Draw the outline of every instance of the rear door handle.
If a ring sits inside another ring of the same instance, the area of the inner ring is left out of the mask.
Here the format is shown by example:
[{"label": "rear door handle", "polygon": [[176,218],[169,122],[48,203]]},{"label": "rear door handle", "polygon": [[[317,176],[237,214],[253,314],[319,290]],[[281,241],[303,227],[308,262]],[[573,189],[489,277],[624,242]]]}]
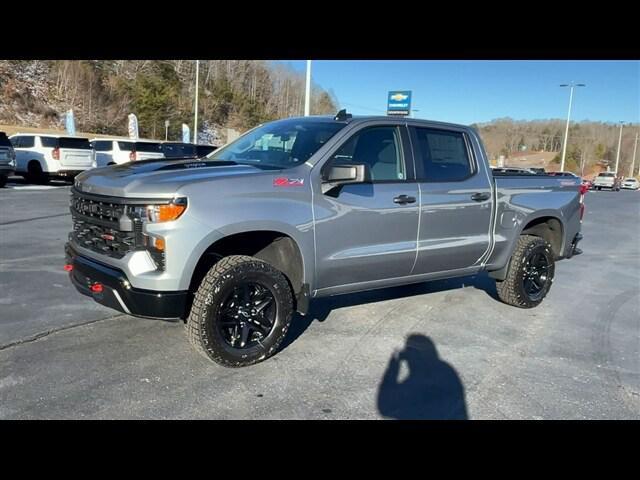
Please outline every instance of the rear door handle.
[{"label": "rear door handle", "polygon": [[398,196],[393,199],[394,203],[399,204],[403,204],[414,203],[416,202],[416,198],[411,196],[408,196],[403,194]]},{"label": "rear door handle", "polygon": [[472,200],[477,201],[484,201],[489,199],[491,195],[490,193],[486,192],[481,192],[483,193],[477,192],[479,193],[474,193],[471,197]]}]

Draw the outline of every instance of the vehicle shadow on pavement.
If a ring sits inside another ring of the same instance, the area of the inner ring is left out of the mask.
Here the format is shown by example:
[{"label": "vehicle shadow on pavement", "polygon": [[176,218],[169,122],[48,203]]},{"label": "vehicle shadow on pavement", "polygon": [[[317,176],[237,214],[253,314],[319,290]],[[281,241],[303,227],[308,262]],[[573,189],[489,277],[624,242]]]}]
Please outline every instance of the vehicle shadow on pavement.
[{"label": "vehicle shadow on pavement", "polygon": [[284,350],[301,336],[314,321],[323,322],[328,317],[332,310],[350,306],[373,303],[445,291],[467,287],[471,287],[482,290],[495,300],[499,301],[494,280],[485,273],[477,274],[477,275],[446,279],[388,288],[334,296],[317,299],[311,302],[308,314],[304,316],[297,314],[293,318],[290,328],[279,350]]},{"label": "vehicle shadow on pavement", "polygon": [[[411,334],[407,339],[403,350],[394,352],[390,360],[378,390],[377,407],[381,415],[388,419],[413,420],[463,420],[468,419],[464,388],[459,376],[454,368],[440,358],[434,343],[429,337],[421,334]],[[402,368],[406,364],[406,369]]]}]

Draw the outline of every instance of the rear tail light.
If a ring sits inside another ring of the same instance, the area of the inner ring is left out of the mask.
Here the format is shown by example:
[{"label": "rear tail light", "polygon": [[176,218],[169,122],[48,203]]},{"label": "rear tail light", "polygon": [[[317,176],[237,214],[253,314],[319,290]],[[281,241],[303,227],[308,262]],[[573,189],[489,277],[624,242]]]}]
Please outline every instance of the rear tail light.
[{"label": "rear tail light", "polygon": [[129,154],[129,157],[130,161],[135,161],[136,159],[136,153],[135,151],[131,151]]},{"label": "rear tail light", "polygon": [[99,283],[94,283],[94,284],[90,286],[90,290],[94,293],[102,293],[103,289],[103,285]]},{"label": "rear tail light", "polygon": [[55,147],[52,152],[53,159],[59,161],[60,159],[60,152],[59,147]]},{"label": "rear tail light", "polygon": [[63,268],[64,268],[65,271],[69,272],[73,270],[73,265],[71,264],[65,264]]}]

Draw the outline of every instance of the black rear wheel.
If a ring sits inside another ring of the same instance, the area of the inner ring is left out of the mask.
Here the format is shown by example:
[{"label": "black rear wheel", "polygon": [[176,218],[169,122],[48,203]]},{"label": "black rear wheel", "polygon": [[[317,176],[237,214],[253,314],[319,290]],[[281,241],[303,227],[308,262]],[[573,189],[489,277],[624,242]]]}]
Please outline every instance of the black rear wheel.
[{"label": "black rear wheel", "polygon": [[6,185],[7,181],[7,176],[4,175],[0,175],[0,188],[2,188]]},{"label": "black rear wheel", "polygon": [[550,244],[540,237],[522,234],[519,238],[511,259],[505,280],[496,282],[499,298],[505,303],[522,308],[532,308],[540,304],[550,289],[553,281],[555,269],[555,257]]},{"label": "black rear wheel", "polygon": [[38,161],[34,160],[28,163],[27,174],[25,178],[29,183],[44,184],[48,183],[49,178],[47,173],[43,172],[41,165]]},{"label": "black rear wheel", "polygon": [[211,360],[228,367],[241,367],[257,363],[275,354],[289,327],[293,311],[293,297],[288,281],[282,273],[269,264],[254,257],[235,255],[222,258],[212,267],[204,278],[195,294],[191,311],[186,323],[187,335],[192,345],[201,353]]}]

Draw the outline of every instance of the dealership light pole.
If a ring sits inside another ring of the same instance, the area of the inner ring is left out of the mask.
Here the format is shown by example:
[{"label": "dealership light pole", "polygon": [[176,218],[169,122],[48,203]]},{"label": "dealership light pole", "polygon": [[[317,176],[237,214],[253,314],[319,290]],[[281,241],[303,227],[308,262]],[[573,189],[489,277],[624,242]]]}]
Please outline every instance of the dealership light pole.
[{"label": "dealership light pole", "polygon": [[[634,147],[634,151],[632,160],[632,164],[630,172],[630,176],[633,177],[633,175],[635,164],[636,154],[637,150],[638,138],[639,135],[637,131]],[[639,169],[639,174],[638,174],[640,177],[640,166]]]},{"label": "dealership light pole", "polygon": [[564,169],[568,139],[568,133],[570,118],[572,104],[572,100],[574,87],[583,87],[587,84],[575,84],[573,81],[569,84],[561,84],[560,87],[570,87],[570,95],[568,113],[564,141],[562,156],[561,162],[560,171],[564,171]]},{"label": "dealership light pole", "polygon": [[305,103],[304,116],[310,116],[310,102],[311,80],[311,60],[307,60],[306,76],[305,99]]},{"label": "dealership light pole", "polygon": [[621,145],[622,131],[624,123],[624,121],[620,121],[620,129],[619,140],[617,149],[616,162],[615,169],[614,171],[616,175],[616,177],[619,176],[618,171],[620,155]]},{"label": "dealership light pole", "polygon": [[196,68],[195,91],[195,104],[194,123],[193,144],[197,144],[198,119],[198,98],[199,76],[199,60],[196,60]]}]

